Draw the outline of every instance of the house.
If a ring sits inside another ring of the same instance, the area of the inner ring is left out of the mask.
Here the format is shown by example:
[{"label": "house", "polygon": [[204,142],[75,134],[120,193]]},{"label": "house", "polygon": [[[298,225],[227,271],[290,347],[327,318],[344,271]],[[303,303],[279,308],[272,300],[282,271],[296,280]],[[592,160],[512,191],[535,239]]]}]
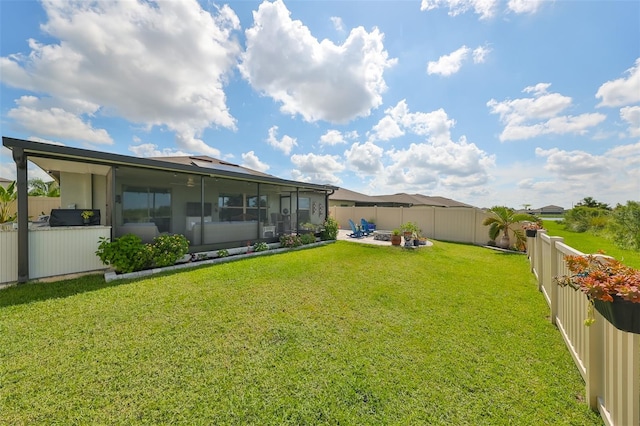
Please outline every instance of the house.
[{"label": "house", "polygon": [[13,181],[14,180],[5,179],[7,178],[0,177],[0,186],[4,187],[6,189]]},{"label": "house", "polygon": [[109,227],[111,239],[132,232],[147,241],[162,233],[184,234],[190,242],[191,252],[233,247],[260,240],[269,242],[278,240],[280,235],[298,231],[302,225],[308,223],[319,225],[327,219],[328,198],[337,187],[286,180],[228,162],[205,156],[142,158],[3,137],[3,145],[11,150],[16,164],[18,199],[18,234],[19,282],[28,279],[28,233],[27,161],[34,163],[60,184],[62,209],[52,210],[49,225],[59,227],[70,227],[82,225],[80,213],[85,210],[93,210],[92,227]]},{"label": "house", "polygon": [[565,213],[565,209],[563,207],[554,205],[550,205],[536,209],[532,209],[521,211],[522,212],[538,215],[562,215]]},{"label": "house", "polygon": [[473,207],[473,206],[443,197],[435,196],[427,196],[420,194],[411,194],[401,193],[390,195],[370,196],[342,188],[339,188],[329,196],[329,203],[330,207],[336,206],[339,207],[367,207],[371,206],[386,207],[410,207],[417,206],[444,207]]}]

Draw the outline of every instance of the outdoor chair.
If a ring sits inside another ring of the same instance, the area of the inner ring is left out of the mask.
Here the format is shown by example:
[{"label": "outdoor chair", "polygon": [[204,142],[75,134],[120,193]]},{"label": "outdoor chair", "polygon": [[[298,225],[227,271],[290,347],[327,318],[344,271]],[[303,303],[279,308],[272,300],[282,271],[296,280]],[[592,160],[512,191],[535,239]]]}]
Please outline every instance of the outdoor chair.
[{"label": "outdoor chair", "polygon": [[368,222],[363,218],[361,218],[361,228],[364,235],[367,236],[371,234],[373,232]]},{"label": "outdoor chair", "polygon": [[349,223],[352,230],[352,233],[347,235],[350,237],[355,238],[361,238],[363,235],[362,231],[356,227],[355,223],[350,219],[349,218]]}]

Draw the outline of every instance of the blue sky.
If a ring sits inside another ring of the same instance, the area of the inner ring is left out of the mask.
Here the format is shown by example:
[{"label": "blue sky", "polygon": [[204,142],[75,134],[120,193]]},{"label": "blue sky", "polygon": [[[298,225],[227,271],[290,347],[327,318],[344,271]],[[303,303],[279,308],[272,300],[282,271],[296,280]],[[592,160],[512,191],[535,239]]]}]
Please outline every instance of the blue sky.
[{"label": "blue sky", "polygon": [[[446,197],[481,207],[496,205],[541,207],[552,203],[568,208],[587,196],[612,205],[640,199],[640,1],[429,0],[415,1],[234,1],[223,3],[208,1],[0,1],[0,94],[2,135],[136,156],[206,154],[288,179],[330,184],[371,195],[403,192]],[[0,177],[15,178],[15,167],[7,148],[0,149]],[[44,177],[43,172],[33,169],[29,177]]]}]

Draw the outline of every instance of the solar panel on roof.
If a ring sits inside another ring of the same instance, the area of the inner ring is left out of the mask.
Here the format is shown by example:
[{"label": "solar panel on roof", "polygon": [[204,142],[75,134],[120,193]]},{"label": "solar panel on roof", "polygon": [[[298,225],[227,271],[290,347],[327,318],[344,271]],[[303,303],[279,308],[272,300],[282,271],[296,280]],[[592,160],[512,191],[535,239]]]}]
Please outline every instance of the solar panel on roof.
[{"label": "solar panel on roof", "polygon": [[229,163],[221,163],[211,162],[193,159],[192,164],[201,168],[217,170],[222,171],[227,171],[239,173],[251,174],[251,172],[246,169],[240,167],[236,165]]}]

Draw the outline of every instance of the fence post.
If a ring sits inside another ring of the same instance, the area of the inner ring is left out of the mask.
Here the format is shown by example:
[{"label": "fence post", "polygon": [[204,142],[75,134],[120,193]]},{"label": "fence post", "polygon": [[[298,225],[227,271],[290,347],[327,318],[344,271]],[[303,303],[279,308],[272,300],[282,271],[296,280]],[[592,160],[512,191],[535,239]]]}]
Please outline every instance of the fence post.
[{"label": "fence post", "polygon": [[551,319],[552,324],[556,326],[558,311],[558,285],[553,282],[553,278],[558,275],[559,268],[558,261],[558,255],[556,245],[556,243],[565,241],[562,237],[549,237],[550,242],[549,259],[549,275],[547,278],[550,285],[549,292],[550,301]]},{"label": "fence post", "polygon": [[603,362],[603,350],[605,342],[604,335],[605,322],[607,321],[595,311],[594,315],[597,319],[593,324],[587,327],[587,331],[585,337],[586,352],[585,367],[586,372],[585,377],[585,396],[591,409],[598,412],[598,397],[602,395],[602,380],[605,366]]},{"label": "fence post", "polygon": [[535,247],[535,261],[533,265],[534,267],[536,277],[538,281],[538,290],[542,292],[543,274],[543,270],[542,272],[543,264],[543,251],[542,238],[541,233],[546,233],[546,230],[538,230],[536,238],[537,239]]}]

